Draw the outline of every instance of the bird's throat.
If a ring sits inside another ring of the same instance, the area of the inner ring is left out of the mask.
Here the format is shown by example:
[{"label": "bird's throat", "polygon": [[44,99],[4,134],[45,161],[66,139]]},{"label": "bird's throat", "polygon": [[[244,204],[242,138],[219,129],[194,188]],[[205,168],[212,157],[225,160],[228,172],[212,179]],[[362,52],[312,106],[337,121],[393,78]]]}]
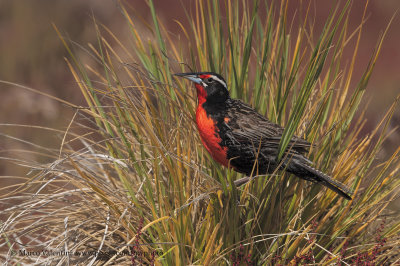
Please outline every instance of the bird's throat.
[{"label": "bird's throat", "polygon": [[205,89],[202,85],[198,84],[195,84],[195,85],[197,92],[198,100],[198,104],[201,105],[206,102],[207,93]]}]

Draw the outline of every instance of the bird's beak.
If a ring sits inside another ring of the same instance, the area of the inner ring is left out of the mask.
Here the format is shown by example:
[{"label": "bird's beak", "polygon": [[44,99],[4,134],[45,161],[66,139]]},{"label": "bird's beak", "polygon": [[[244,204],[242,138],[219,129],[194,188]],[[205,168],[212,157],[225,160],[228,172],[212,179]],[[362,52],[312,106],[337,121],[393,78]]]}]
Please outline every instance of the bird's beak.
[{"label": "bird's beak", "polygon": [[203,79],[199,78],[197,74],[193,73],[177,73],[173,75],[175,76],[182,77],[188,79],[193,82],[199,84],[201,84],[202,80]]}]

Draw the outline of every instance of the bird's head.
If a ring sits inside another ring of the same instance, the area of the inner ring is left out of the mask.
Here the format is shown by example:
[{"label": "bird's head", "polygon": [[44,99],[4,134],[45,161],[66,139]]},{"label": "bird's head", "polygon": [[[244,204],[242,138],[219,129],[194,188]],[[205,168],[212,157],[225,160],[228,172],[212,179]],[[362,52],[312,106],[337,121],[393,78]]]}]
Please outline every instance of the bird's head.
[{"label": "bird's head", "polygon": [[186,78],[195,83],[195,86],[197,90],[198,99],[200,104],[201,104],[207,101],[207,103],[224,103],[230,97],[228,92],[227,85],[224,79],[221,75],[211,72],[195,72],[197,73],[191,72],[193,73],[181,73],[173,74],[176,76]]}]

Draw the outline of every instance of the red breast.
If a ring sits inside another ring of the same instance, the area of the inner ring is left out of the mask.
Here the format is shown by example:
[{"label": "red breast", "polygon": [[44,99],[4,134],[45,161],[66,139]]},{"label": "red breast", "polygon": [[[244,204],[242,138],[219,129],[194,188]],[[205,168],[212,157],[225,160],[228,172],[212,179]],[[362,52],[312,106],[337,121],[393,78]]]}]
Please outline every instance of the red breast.
[{"label": "red breast", "polygon": [[196,112],[196,122],[201,139],[202,143],[214,159],[218,162],[227,167],[229,162],[227,159],[227,147],[219,146],[222,140],[219,135],[219,130],[217,126],[215,121],[208,115],[202,105],[206,100],[206,92],[202,86],[198,84],[195,84],[197,90],[198,98],[198,106]]}]

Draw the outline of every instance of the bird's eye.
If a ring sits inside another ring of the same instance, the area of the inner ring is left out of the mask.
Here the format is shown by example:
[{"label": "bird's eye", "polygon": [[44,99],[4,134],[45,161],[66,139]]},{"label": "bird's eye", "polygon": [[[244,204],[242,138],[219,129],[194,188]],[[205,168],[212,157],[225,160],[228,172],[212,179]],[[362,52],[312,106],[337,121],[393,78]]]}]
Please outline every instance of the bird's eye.
[{"label": "bird's eye", "polygon": [[208,77],[207,82],[211,82],[210,83],[215,79],[211,78],[209,78]]}]

